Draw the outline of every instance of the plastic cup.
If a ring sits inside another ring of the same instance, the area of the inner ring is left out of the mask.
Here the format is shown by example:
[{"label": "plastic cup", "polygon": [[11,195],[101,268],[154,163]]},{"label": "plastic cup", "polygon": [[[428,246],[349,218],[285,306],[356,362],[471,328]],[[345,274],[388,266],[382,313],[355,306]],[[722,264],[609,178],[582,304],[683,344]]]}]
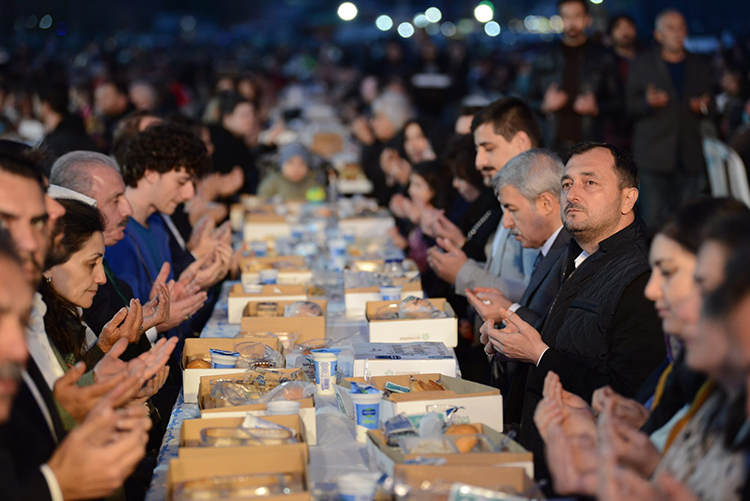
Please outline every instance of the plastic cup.
[{"label": "plastic cup", "polygon": [[267,246],[268,248],[267,242],[263,241],[252,241],[250,244],[251,249],[256,257],[265,257],[267,254]]},{"label": "plastic cup", "polygon": [[333,387],[337,379],[337,363],[338,357],[337,353],[325,351],[312,350],[311,352],[313,359],[317,392],[322,395],[332,395],[336,392]]},{"label": "plastic cup", "polygon": [[266,406],[269,415],[293,415],[298,414],[301,406],[300,402],[296,401],[290,401],[281,400],[269,402]]},{"label": "plastic cup", "polygon": [[352,473],[339,476],[336,482],[339,493],[339,499],[342,501],[373,501],[377,486],[377,477],[371,473]]},{"label": "plastic cup", "polygon": [[237,361],[239,357],[239,353],[222,350],[218,350],[210,349],[211,364],[213,369],[220,368],[235,368]]},{"label": "plastic cup", "polygon": [[278,274],[279,273],[277,269],[263,269],[259,271],[259,277],[261,284],[268,285],[277,284]]},{"label": "plastic cup", "polygon": [[383,301],[401,301],[402,286],[390,285],[388,286],[380,286],[380,291],[381,297]]},{"label": "plastic cup", "polygon": [[343,238],[338,238],[330,241],[329,243],[329,247],[332,257],[345,258],[346,256],[346,251],[347,243]]},{"label": "plastic cup", "polygon": [[367,431],[378,429],[379,425],[379,412],[382,395],[382,391],[377,393],[349,393],[354,405],[356,418],[356,438],[358,442],[366,443],[367,437]]}]

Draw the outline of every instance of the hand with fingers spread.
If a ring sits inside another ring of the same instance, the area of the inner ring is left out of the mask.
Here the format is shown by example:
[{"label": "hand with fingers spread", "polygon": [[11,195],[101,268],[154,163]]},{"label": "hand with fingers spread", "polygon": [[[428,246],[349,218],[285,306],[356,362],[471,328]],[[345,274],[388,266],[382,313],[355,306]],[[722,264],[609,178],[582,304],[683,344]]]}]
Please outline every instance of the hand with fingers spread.
[{"label": "hand with fingers spread", "polygon": [[624,466],[633,470],[644,478],[650,478],[653,474],[661,460],[661,455],[647,435],[633,428],[620,419],[616,418],[614,414],[615,401],[611,399],[606,401],[598,420],[598,435],[601,450],[610,455],[616,460],[618,465]]},{"label": "hand with fingers spread", "polygon": [[435,236],[449,240],[457,248],[461,249],[466,242],[466,237],[460,229],[441,212],[436,218],[434,228]]},{"label": "hand with fingers spread", "polygon": [[147,380],[135,396],[135,403],[144,403],[159,391],[165,383],[169,375],[169,367],[164,365],[151,379]]},{"label": "hand with fingers spread", "polygon": [[595,96],[592,91],[577,96],[573,104],[573,110],[578,114],[584,116],[598,116],[599,112],[598,104]]},{"label": "hand with fingers spread", "polygon": [[647,103],[650,108],[655,109],[659,109],[665,107],[669,102],[669,95],[666,91],[656,88],[652,83],[647,86],[645,97]]},{"label": "hand with fingers spread", "polygon": [[143,319],[142,330],[144,332],[165,322],[169,319],[170,305],[170,297],[169,290],[164,283],[155,282],[154,287],[158,292],[156,296],[149,300],[143,307]]},{"label": "hand with fingers spread", "polygon": [[144,331],[143,326],[143,309],[138,299],[131,299],[129,308],[122,307],[115,315],[103,328],[99,336],[97,344],[104,353],[110,351],[115,343],[120,339],[125,339],[130,343],[137,343]]},{"label": "hand with fingers spread", "polygon": [[81,387],[77,383],[87,370],[84,362],[78,362],[54,383],[53,394],[55,399],[77,422],[81,423],[102,397],[126,379],[128,374],[121,373],[104,381],[99,381],[92,385]]},{"label": "hand with fingers spread", "polygon": [[231,247],[231,228],[230,221],[225,221],[225,222],[213,230],[212,235],[212,239],[218,242],[221,242]]},{"label": "hand with fingers spread", "polygon": [[559,89],[558,83],[552,83],[545,92],[540,110],[544,113],[553,113],[558,111],[564,107],[567,103],[569,98],[568,94],[564,91]]},{"label": "hand with fingers spread", "polygon": [[506,327],[502,329],[494,329],[494,320],[486,321],[479,331],[488,342],[485,346],[485,352],[489,353],[496,352],[501,353],[511,359],[536,365],[548,347],[543,341],[539,332],[513,312],[501,309],[501,318],[506,319]]},{"label": "hand with fingers spread", "polygon": [[496,324],[504,320],[501,316],[500,309],[508,309],[513,303],[505,297],[499,289],[495,288],[478,287],[473,290],[469,289],[465,290],[468,301],[480,316],[484,320],[493,320]]},{"label": "hand with fingers spread", "polygon": [[596,423],[591,409],[588,405],[582,398],[563,389],[559,376],[550,370],[545,378],[543,390],[543,394],[544,398],[554,401],[561,410],[562,414],[562,426],[565,433],[569,435],[585,435],[589,436],[594,440],[597,434]]},{"label": "hand with fingers spread", "polygon": [[596,414],[601,413],[607,400],[612,398],[615,402],[613,411],[615,417],[623,421],[635,429],[640,429],[646,422],[650,415],[650,411],[637,401],[622,396],[617,393],[609,386],[605,386],[596,390],[593,395],[592,400],[592,408]]},{"label": "hand with fingers spread", "polygon": [[116,410],[118,401],[122,400],[122,388],[116,388],[100,400],[81,424],[69,433],[56,449],[47,464],[54,474],[65,499],[83,499],[102,498],[110,495],[121,486],[144,456],[151,422],[143,407]]},{"label": "hand with fingers spread", "polygon": [[437,243],[445,252],[435,247],[428,249],[428,254],[427,259],[430,266],[441,279],[450,284],[455,284],[458,273],[461,268],[468,260],[466,254],[449,240],[444,238],[438,238]]},{"label": "hand with fingers spread", "polygon": [[187,250],[191,252],[196,258],[208,253],[212,252],[216,242],[213,238],[212,233],[215,227],[214,220],[207,216],[203,216],[193,228],[190,238],[186,244]]}]

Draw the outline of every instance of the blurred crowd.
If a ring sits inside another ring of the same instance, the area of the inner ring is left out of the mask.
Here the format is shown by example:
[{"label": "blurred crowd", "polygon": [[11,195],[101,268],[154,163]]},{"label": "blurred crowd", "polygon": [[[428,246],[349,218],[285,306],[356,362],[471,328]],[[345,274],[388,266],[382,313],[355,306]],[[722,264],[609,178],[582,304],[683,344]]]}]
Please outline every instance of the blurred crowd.
[{"label": "blurred crowd", "polygon": [[[274,51],[245,66],[242,56],[180,47],[173,54],[132,50],[127,62],[93,44],[71,61],[18,49],[2,68],[0,88],[0,332],[0,463],[6,499],[91,499],[117,494],[133,500],[144,497],[180,381],[178,356],[184,339],[200,333],[215,303],[221,282],[238,275],[238,254],[232,247],[227,206],[243,193],[284,201],[314,201],[345,172],[303,132],[315,122],[310,101],[333,108],[344,143],[356,151],[355,175],[370,181],[373,197],[392,213],[397,225],[388,238],[418,265],[426,296],[447,298],[459,318],[458,358],[463,376],[502,389],[505,421],[534,454],[536,479],[549,479],[549,493],[610,499],[747,500],[748,415],[746,390],[750,369],[747,304],[750,282],[744,260],[750,244],[750,209],[735,199],[711,197],[714,165],[704,153],[706,141],[717,141],[737,167],[750,163],[750,47],[739,44],[707,56],[686,51],[686,19],[676,9],[659,13],[647,37],[626,14],[613,17],[606,33],[592,33],[587,1],[561,0],[558,7],[563,24],[561,39],[521,51],[475,54],[460,40],[441,47],[421,32],[410,46],[392,39],[358,57],[326,44],[314,55]],[[742,167],[729,177],[747,191],[747,173]]]}]

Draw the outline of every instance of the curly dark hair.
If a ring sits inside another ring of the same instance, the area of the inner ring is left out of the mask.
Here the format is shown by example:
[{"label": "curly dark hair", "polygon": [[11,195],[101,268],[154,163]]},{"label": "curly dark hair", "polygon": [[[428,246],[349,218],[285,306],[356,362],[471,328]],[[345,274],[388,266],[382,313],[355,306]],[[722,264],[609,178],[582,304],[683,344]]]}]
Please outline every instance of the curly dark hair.
[{"label": "curly dark hair", "polygon": [[123,180],[127,186],[136,187],[139,180],[144,176],[146,171],[154,171],[162,174],[183,169],[193,177],[200,178],[208,173],[210,163],[208,153],[202,139],[185,126],[172,123],[165,123],[150,127],[138,134],[128,141],[122,155],[122,159],[118,159],[121,167]]},{"label": "curly dark hair", "polygon": [[[44,279],[40,285],[39,290],[47,307],[47,311],[44,317],[45,329],[50,339],[61,354],[65,356],[72,354],[76,360],[82,359],[85,352],[85,337],[86,329],[75,305],[71,303],[57,293],[53,284]],[[63,239],[63,243],[68,251],[68,258],[62,264],[83,247],[95,233],[100,233],[104,231],[104,222],[99,210],[83,202],[72,199],[59,199],[58,201],[67,211],[61,219],[65,234]]]}]

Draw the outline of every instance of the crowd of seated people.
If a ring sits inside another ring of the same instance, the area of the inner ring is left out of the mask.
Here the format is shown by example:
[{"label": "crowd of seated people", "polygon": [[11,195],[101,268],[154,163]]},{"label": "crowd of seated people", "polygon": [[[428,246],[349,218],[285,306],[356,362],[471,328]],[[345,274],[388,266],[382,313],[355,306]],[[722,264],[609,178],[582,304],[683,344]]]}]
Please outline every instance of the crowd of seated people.
[{"label": "crowd of seated people", "polygon": [[[357,76],[347,91],[322,71],[312,79],[330,86],[329,102],[345,125],[375,199],[393,215],[396,225],[387,238],[418,266],[425,296],[448,299],[459,319],[457,356],[463,377],[492,385],[502,390],[504,423],[534,455],[536,479],[547,480],[548,494],[604,499],[750,500],[747,473],[750,360],[750,275],[744,258],[750,251],[750,210],[737,200],[711,197],[701,140],[713,131],[746,158],[748,68],[722,58],[718,95],[703,57],[684,51],[687,23],[677,10],[662,11],[654,21],[654,46],[640,51],[634,22],[626,15],[612,19],[607,48],[591,35],[592,18],[586,0],[561,0],[562,37],[533,59],[503,94],[466,95],[470,65],[451,51],[450,90],[432,94],[420,91],[398,44],[390,43],[383,64],[337,73]],[[211,313],[223,281],[237,276],[239,251],[233,249],[227,207],[244,193],[285,202],[305,201],[336,178],[321,168],[324,159],[297,133],[300,109],[283,109],[281,95],[301,85],[269,71],[231,77],[216,73],[209,93],[192,102],[182,86],[168,86],[170,99],[142,78],[108,78],[88,87],[55,81],[34,91],[39,107],[24,106],[23,93],[0,86],[0,276],[0,490],[9,499],[92,499],[112,496],[143,499],[181,382],[179,357],[185,339],[199,335]],[[421,47],[421,58],[437,66],[436,45]],[[40,138],[25,136],[35,122],[45,131]]]}]

